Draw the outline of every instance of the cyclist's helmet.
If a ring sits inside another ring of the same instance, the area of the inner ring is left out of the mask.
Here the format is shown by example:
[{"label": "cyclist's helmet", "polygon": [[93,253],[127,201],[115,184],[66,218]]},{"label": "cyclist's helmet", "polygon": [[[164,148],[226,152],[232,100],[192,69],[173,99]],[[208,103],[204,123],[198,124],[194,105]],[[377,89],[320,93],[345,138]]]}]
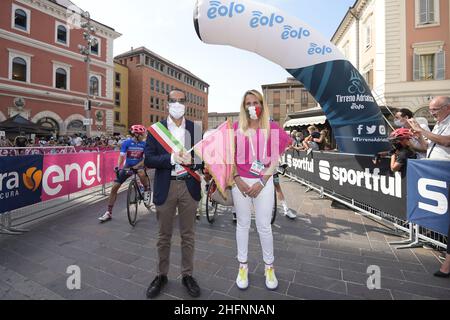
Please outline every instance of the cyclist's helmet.
[{"label": "cyclist's helmet", "polygon": [[406,128],[402,128],[394,130],[389,137],[390,142],[391,141],[395,141],[409,139],[413,138],[413,134],[411,130]]},{"label": "cyclist's helmet", "polygon": [[142,125],[133,125],[131,128],[130,132],[133,134],[144,135],[146,131],[146,128]]}]

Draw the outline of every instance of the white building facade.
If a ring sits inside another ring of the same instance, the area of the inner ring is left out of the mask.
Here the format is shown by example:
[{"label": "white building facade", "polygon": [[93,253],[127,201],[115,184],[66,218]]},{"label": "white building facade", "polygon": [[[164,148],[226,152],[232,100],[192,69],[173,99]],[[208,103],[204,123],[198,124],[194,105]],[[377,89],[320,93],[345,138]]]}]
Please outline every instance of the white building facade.
[{"label": "white building facade", "polygon": [[450,5],[448,0],[357,0],[352,8],[350,8],[331,40],[344,54],[362,74],[372,89],[379,105],[391,108],[409,108],[418,116],[425,117],[433,121],[427,110],[429,102],[433,97],[443,95],[450,96],[450,68],[445,65],[449,61],[450,43]]}]

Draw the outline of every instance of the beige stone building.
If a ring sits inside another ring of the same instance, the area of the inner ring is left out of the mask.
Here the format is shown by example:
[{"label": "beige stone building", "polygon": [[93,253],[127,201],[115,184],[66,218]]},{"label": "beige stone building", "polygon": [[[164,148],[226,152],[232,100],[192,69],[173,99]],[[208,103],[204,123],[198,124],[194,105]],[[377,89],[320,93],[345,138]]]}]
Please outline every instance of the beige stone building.
[{"label": "beige stone building", "polygon": [[214,129],[218,127],[221,124],[228,120],[228,119],[233,123],[239,120],[239,112],[229,113],[219,113],[215,112],[213,113],[209,113],[208,116],[208,129]]},{"label": "beige stone building", "polygon": [[433,121],[427,110],[430,99],[439,95],[450,95],[450,68],[446,67],[446,61],[449,61],[450,43],[450,5],[448,0],[357,0],[354,5],[350,8],[333,36],[332,41],[354,65],[366,79],[374,94],[380,106],[386,105],[390,108],[409,108],[418,116],[428,118],[431,123]]},{"label": "beige stone building", "polygon": [[301,83],[294,78],[288,78],[286,82],[282,83],[262,85],[262,88],[265,99],[270,111],[271,118],[282,127],[289,118],[289,115],[297,113],[301,111],[316,107],[317,103],[308,91],[304,87]]}]

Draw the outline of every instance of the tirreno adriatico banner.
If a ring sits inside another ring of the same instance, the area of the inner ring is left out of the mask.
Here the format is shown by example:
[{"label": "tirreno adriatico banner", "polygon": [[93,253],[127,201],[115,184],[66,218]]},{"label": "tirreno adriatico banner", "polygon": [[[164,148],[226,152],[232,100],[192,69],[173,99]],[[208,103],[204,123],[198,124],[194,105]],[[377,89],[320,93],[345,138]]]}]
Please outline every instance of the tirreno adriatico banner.
[{"label": "tirreno adriatico banner", "polygon": [[339,150],[344,153],[363,154],[372,154],[389,149],[385,122],[367,84],[358,71],[333,44],[315,30],[297,18],[289,16],[273,7],[251,1],[236,1],[224,0],[220,1],[198,0],[194,11],[194,24],[198,35],[203,42],[210,44],[227,45],[254,52],[282,66],[305,86],[321,105],[333,129]]}]

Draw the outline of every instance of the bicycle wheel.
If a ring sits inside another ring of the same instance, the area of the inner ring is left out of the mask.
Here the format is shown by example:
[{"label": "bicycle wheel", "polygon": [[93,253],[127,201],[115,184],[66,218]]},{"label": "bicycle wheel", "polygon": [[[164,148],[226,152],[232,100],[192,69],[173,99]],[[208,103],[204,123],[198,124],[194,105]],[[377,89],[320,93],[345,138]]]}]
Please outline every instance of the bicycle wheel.
[{"label": "bicycle wheel", "polygon": [[206,215],[207,221],[211,224],[213,224],[215,220],[216,215],[218,206],[218,204],[211,199],[211,194],[215,191],[216,187],[215,183],[213,182],[212,182],[208,189],[206,201]]},{"label": "bicycle wheel", "polygon": [[131,181],[128,188],[127,199],[127,214],[130,225],[134,227],[136,224],[138,208],[139,191],[137,189],[137,184],[135,180]]},{"label": "bicycle wheel", "polygon": [[273,223],[275,222],[278,210],[277,201],[277,194],[275,189],[274,194],[274,205],[272,215],[271,224],[275,224]]}]

